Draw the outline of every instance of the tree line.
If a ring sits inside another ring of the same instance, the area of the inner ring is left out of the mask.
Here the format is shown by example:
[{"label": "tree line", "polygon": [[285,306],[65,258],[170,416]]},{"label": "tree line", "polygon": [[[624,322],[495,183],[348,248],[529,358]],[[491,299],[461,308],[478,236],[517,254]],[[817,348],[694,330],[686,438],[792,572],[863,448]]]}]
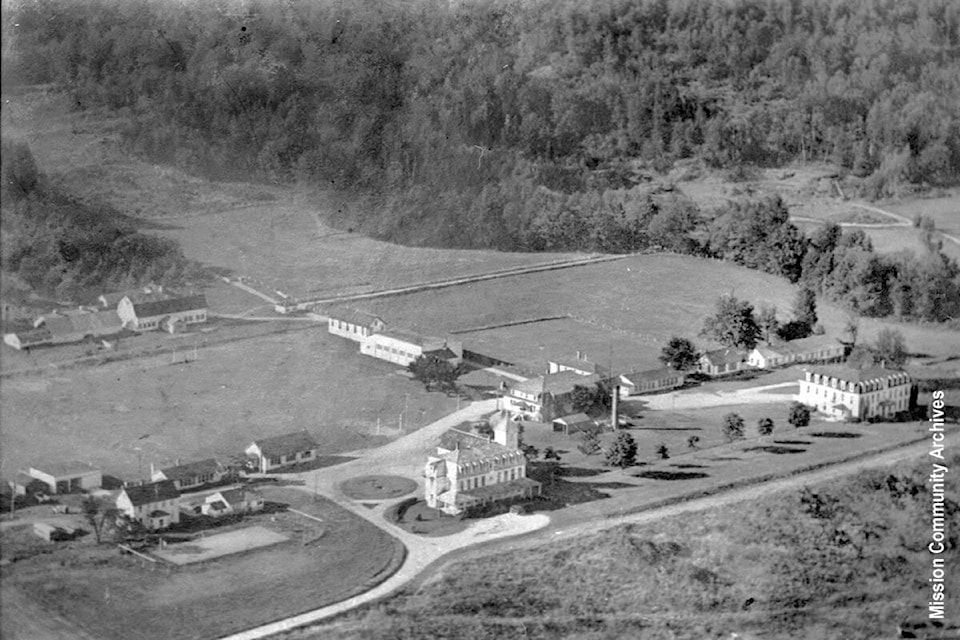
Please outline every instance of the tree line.
[{"label": "tree line", "polygon": [[861,313],[938,320],[956,315],[957,268],[934,249],[924,256],[878,257],[861,237],[843,240],[832,226],[810,242],[787,220],[784,204],[743,200],[705,216],[687,199],[644,183],[651,175],[691,158],[734,175],[795,160],[831,161],[854,178],[865,196],[888,195],[925,184],[952,185],[960,174],[960,6],[947,0],[908,0],[904,2],[760,0],[689,2],[607,0],[375,3],[210,2],[179,6],[136,0],[129,2],[43,0],[18,7],[5,66],[23,82],[56,82],[69,90],[78,108],[108,107],[126,115],[122,138],[133,152],[216,178],[258,177],[341,191],[349,204],[331,214],[333,223],[396,242],[453,247],[523,250],[670,251],[723,258],[809,284],[819,293],[852,303]]},{"label": "tree line", "polygon": [[0,266],[5,272],[17,275],[35,290],[62,301],[85,301],[104,291],[120,290],[152,282],[179,284],[204,279],[204,272],[198,264],[185,258],[178,244],[171,240],[141,233],[130,223],[114,212],[80,203],[46,183],[27,145],[4,140],[2,144],[2,201],[3,215],[0,219]]}]

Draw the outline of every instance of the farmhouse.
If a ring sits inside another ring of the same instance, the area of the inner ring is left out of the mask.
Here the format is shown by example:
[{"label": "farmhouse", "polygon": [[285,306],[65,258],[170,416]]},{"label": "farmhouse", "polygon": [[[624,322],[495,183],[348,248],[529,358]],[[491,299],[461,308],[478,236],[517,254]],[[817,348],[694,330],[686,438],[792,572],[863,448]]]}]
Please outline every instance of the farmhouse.
[{"label": "farmhouse", "polygon": [[734,373],[742,369],[746,359],[746,353],[741,350],[726,348],[709,351],[702,355],[699,362],[699,369],[701,372],[711,376],[720,376]]},{"label": "farmhouse", "polygon": [[178,490],[182,491],[221,481],[227,473],[225,467],[213,458],[203,460],[180,465],[179,459],[175,466],[154,470],[151,464],[151,481],[169,480],[173,481]]},{"label": "farmhouse", "polygon": [[315,460],[317,456],[318,446],[314,439],[305,430],[303,431],[266,438],[255,441],[245,449],[245,453],[259,472],[264,473],[276,468]]},{"label": "farmhouse", "polygon": [[179,507],[180,493],[172,481],[167,480],[123,487],[116,499],[116,506],[121,512],[130,518],[141,523],[146,529],[151,531],[165,528],[179,522]]},{"label": "farmhouse", "polygon": [[519,416],[523,419],[541,422],[549,422],[556,418],[573,413],[573,391],[576,386],[592,387],[602,380],[597,374],[584,375],[571,371],[562,372],[540,376],[510,385],[505,399],[505,407],[512,415]]},{"label": "farmhouse", "polygon": [[202,514],[217,517],[221,517],[226,515],[250,513],[262,510],[264,505],[264,498],[257,492],[238,488],[221,491],[207,496],[201,508]]},{"label": "farmhouse", "polygon": [[101,470],[86,463],[77,461],[50,463],[29,467],[24,474],[40,481],[46,485],[48,493],[55,494],[75,493],[99,489],[102,484],[102,474]]},{"label": "farmhouse", "polygon": [[519,448],[519,426],[510,419],[505,412],[501,412],[493,427],[495,435],[493,441],[483,436],[466,432],[457,432],[453,449],[438,446],[436,455],[430,455],[423,471],[426,479],[425,498],[428,506],[453,515],[460,514],[467,508],[495,501],[539,495],[541,484],[526,477],[526,457]]},{"label": "farmhouse", "polygon": [[328,317],[328,332],[332,334],[358,342],[376,333],[386,329],[386,324],[379,316],[356,310],[343,308],[330,311]]},{"label": "farmhouse", "polygon": [[384,360],[406,366],[422,355],[434,355],[453,364],[459,364],[463,358],[462,342],[454,340],[435,337],[428,337],[404,330],[394,329],[385,329],[361,339],[360,346],[361,353]]},{"label": "farmhouse", "polygon": [[682,387],[686,379],[684,373],[668,366],[655,369],[644,370],[620,375],[618,380],[621,397],[627,397]]},{"label": "farmhouse", "polygon": [[909,375],[902,371],[877,367],[861,370],[840,366],[824,366],[806,370],[800,382],[800,392],[798,400],[826,414],[837,418],[862,420],[874,418],[887,418],[910,408],[911,396],[911,381]]},{"label": "farmhouse", "polygon": [[594,374],[604,376],[609,375],[608,369],[584,358],[583,353],[578,351],[575,358],[569,359],[549,360],[547,373],[552,374],[567,371],[571,371],[580,375],[585,376]]},{"label": "farmhouse", "polygon": [[137,331],[162,329],[172,333],[189,324],[206,322],[207,316],[207,304],[205,295],[198,294],[137,302],[126,296],[118,303],[117,312],[125,327]]}]

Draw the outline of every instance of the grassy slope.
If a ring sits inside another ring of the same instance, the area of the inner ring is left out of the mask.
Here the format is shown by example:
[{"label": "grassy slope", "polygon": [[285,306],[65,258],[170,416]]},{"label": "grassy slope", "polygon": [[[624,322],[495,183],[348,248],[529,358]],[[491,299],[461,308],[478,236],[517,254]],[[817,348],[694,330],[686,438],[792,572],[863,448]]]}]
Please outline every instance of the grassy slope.
[{"label": "grassy slope", "polygon": [[[808,639],[839,638],[850,640],[890,637],[899,621],[925,619],[930,563],[924,544],[929,538],[929,494],[923,489],[915,496],[897,496],[886,485],[890,470],[880,469],[812,490],[838,498],[846,516],[821,521],[809,515],[798,491],[726,509],[671,518],[648,526],[624,525],[573,540],[453,564],[414,595],[401,596],[301,638],[333,640],[446,637],[495,638],[612,638],[694,640],[731,637]],[[923,461],[911,468],[894,472],[922,486],[930,463]],[[858,558],[857,546],[863,524],[881,525],[880,538],[869,538]],[[832,532],[835,526],[851,534],[856,544],[835,544]],[[947,592],[960,590],[960,576],[950,575]],[[957,512],[947,528],[960,524]]]}]

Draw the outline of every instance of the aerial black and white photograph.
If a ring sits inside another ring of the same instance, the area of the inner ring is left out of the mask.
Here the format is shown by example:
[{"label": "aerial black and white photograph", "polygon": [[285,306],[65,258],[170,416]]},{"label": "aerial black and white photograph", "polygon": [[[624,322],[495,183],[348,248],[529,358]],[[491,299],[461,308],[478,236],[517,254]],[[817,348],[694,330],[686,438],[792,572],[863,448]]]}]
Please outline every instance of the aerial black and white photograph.
[{"label": "aerial black and white photograph", "polygon": [[960,3],[956,0],[2,0],[0,261],[0,638],[23,640],[960,640]]}]

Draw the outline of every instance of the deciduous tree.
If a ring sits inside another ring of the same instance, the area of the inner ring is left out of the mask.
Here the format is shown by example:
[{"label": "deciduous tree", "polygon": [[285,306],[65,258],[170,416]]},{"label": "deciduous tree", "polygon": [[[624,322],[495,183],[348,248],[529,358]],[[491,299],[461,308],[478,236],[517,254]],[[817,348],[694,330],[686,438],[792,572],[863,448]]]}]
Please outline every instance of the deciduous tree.
[{"label": "deciduous tree", "polygon": [[659,360],[664,364],[681,371],[685,371],[695,367],[698,361],[697,351],[691,340],[682,337],[673,336],[663,348]]},{"label": "deciduous tree", "polygon": [[792,425],[796,428],[804,427],[809,425],[811,417],[811,409],[806,405],[799,402],[793,402],[790,407],[788,415],[788,423]]},{"label": "deciduous tree", "polygon": [[742,301],[731,295],[720,296],[717,302],[715,315],[708,317],[704,323],[702,334],[730,347],[741,347],[749,350],[755,347],[760,337],[761,333],[753,314],[753,305],[746,301]]},{"label": "deciduous tree", "polygon": [[730,442],[743,438],[744,434],[744,420],[738,413],[729,413],[724,416],[722,426],[722,431],[725,438]]}]

